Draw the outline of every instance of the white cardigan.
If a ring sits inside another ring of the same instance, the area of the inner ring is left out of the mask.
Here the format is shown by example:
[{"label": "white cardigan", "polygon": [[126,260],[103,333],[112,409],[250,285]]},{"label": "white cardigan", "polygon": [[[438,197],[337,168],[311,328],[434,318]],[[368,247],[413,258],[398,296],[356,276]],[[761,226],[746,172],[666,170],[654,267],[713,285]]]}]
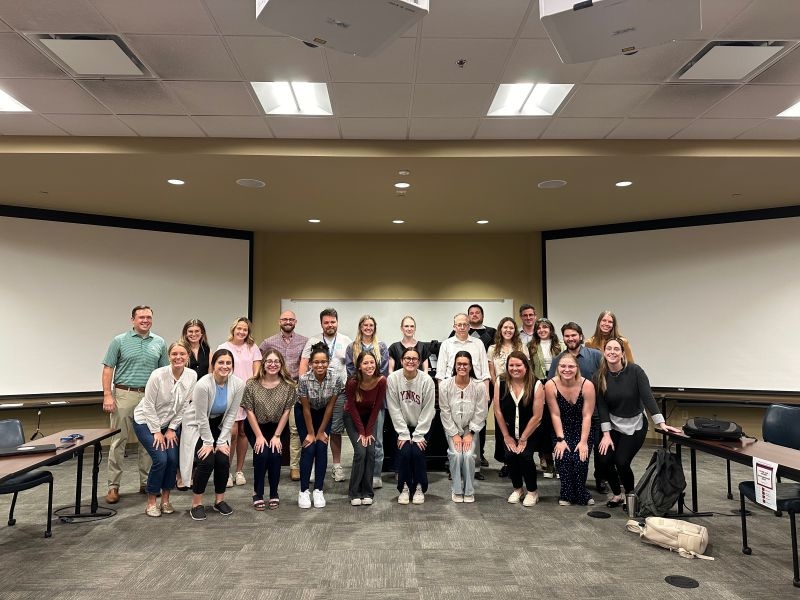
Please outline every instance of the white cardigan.
[{"label": "white cardigan", "polygon": [[154,370],[150,376],[146,386],[144,396],[135,409],[133,417],[136,424],[146,424],[151,433],[159,433],[165,426],[175,431],[181,424],[185,406],[192,394],[198,377],[194,370],[186,367],[178,381],[173,380],[172,366],[168,365]]},{"label": "white cardigan", "polygon": [[[186,404],[184,411],[180,444],[180,460],[181,476],[184,482],[190,482],[196,444],[198,439],[202,439],[204,445],[213,446],[214,442],[209,423],[210,414],[216,394],[216,384],[212,374],[207,374],[200,379],[195,386],[191,397]],[[228,388],[227,407],[223,416],[217,444],[229,444],[232,427],[244,393],[245,383],[235,375],[231,374],[228,379]]]}]

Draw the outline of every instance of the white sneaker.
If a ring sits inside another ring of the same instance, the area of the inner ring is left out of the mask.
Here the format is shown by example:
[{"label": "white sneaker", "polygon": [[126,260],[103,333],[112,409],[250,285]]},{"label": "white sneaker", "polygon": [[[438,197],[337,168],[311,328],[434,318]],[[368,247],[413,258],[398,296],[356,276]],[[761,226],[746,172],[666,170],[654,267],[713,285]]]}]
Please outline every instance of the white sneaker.
[{"label": "white sneaker", "polygon": [[423,504],[425,500],[425,496],[421,489],[421,486],[418,485],[413,495],[412,500],[412,504]]},{"label": "white sneaker", "polygon": [[311,493],[307,490],[299,492],[298,499],[298,507],[302,509],[307,509],[311,508],[312,503],[311,502]]},{"label": "white sneaker", "polygon": [[560,499],[558,501],[559,506],[570,506],[571,504],[572,503],[566,500]]},{"label": "white sneaker", "polygon": [[451,493],[451,498],[454,503],[463,503],[464,501],[464,496],[460,494],[457,494],[454,492]]},{"label": "white sneaker", "polygon": [[334,464],[332,470],[334,481],[339,482],[345,481],[345,477],[344,472],[342,465],[337,463],[338,464]]},{"label": "white sneaker", "polygon": [[362,504],[362,499],[360,498],[352,498],[350,502],[351,506],[361,506]]},{"label": "white sneaker", "polygon": [[522,492],[515,489],[510,495],[508,498],[507,502],[511,504],[515,504],[519,503],[522,496]]},{"label": "white sneaker", "polygon": [[362,498],[361,501],[362,505],[368,506],[373,504],[373,498],[369,497],[364,497],[366,498]]},{"label": "white sneaker", "polygon": [[410,504],[409,503],[409,490],[407,486],[404,486],[403,490],[400,493],[398,497],[398,503],[404,505]]},{"label": "white sneaker", "polygon": [[228,476],[226,487],[228,488],[232,488],[233,486],[234,485],[232,476],[229,473],[229,478]]},{"label": "white sneaker", "polygon": [[595,504],[595,500],[592,498],[591,498],[587,501],[587,505],[590,506],[594,506]]},{"label": "white sneaker", "polygon": [[553,479],[554,477],[554,473],[551,471],[548,470],[543,472],[543,477],[549,479]]},{"label": "white sneaker", "polygon": [[531,507],[535,505],[539,502],[539,498],[537,490],[532,492],[528,492],[525,497],[523,501],[523,506],[527,507]]},{"label": "white sneaker", "polygon": [[473,503],[475,502],[475,498],[474,495],[464,495],[463,500],[464,503]]},{"label": "white sneaker", "polygon": [[322,490],[315,489],[313,492],[313,504],[315,508],[324,508],[326,505],[326,501]]},{"label": "white sneaker", "polygon": [[373,477],[372,483],[373,487],[373,489],[378,489],[382,488],[382,481],[381,477]]},{"label": "white sneaker", "polygon": [[246,480],[244,475],[242,471],[237,471],[235,477],[234,483],[239,486],[244,485],[246,484]]}]

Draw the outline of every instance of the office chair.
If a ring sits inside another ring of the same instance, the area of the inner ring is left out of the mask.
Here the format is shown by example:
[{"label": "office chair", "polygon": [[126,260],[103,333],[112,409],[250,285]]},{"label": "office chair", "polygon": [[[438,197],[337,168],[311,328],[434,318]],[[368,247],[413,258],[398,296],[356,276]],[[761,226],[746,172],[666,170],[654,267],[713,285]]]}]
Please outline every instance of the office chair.
[{"label": "office chair", "polygon": [[[8,525],[14,527],[16,520],[13,515],[17,499],[18,493],[38,486],[45,483],[49,485],[47,516],[47,524],[44,536],[47,538],[51,537],[53,486],[53,477],[51,471],[38,470],[15,476],[0,483],[0,494],[9,494],[14,493],[9,514]],[[25,444],[25,440],[21,422],[17,419],[0,420],[0,447],[13,447]]]},{"label": "office chair", "polygon": [[[766,410],[762,427],[764,441],[800,451],[800,435],[796,432],[800,431],[800,406],[772,405]],[[793,583],[795,587],[800,587],[800,570],[798,566],[798,549],[796,523],[796,515],[800,510],[800,485],[793,483],[778,483],[776,493],[778,511],[785,511],[789,514],[792,545],[793,575]],[[747,555],[751,554],[751,549],[748,545],[747,539],[745,498],[756,503],[756,489],[754,481],[744,481],[739,484],[742,531],[742,552]]]}]

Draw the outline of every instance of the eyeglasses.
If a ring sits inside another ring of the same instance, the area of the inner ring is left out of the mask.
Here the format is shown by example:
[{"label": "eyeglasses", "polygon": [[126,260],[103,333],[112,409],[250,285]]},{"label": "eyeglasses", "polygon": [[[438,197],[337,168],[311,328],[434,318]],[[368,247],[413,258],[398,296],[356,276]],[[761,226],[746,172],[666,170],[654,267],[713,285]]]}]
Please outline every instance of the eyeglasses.
[{"label": "eyeglasses", "polygon": [[455,366],[456,369],[469,369],[471,365],[467,364],[458,364],[458,362]]},{"label": "eyeglasses", "polygon": [[312,362],[312,365],[317,366],[327,365],[329,361],[325,360],[316,360]]},{"label": "eyeglasses", "polygon": [[406,362],[414,363],[415,362],[419,362],[419,358],[411,357],[404,357],[402,360]]},{"label": "eyeglasses", "polygon": [[282,322],[296,322],[296,319],[294,318],[280,318],[279,321]]},{"label": "eyeglasses", "polygon": [[274,360],[269,359],[264,361],[264,364],[269,365],[279,365],[281,364],[280,360],[274,359],[276,360]]}]

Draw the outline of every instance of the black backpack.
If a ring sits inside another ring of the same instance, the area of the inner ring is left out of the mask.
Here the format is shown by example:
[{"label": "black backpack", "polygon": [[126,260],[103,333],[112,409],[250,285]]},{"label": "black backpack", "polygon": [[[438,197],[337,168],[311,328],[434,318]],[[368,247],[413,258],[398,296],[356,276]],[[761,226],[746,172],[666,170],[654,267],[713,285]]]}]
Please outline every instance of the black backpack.
[{"label": "black backpack", "polygon": [[686,482],[682,467],[677,457],[666,449],[660,448],[655,451],[647,468],[635,488],[635,493],[638,499],[639,515],[642,517],[653,516],[664,517],[674,505],[686,487]]}]

